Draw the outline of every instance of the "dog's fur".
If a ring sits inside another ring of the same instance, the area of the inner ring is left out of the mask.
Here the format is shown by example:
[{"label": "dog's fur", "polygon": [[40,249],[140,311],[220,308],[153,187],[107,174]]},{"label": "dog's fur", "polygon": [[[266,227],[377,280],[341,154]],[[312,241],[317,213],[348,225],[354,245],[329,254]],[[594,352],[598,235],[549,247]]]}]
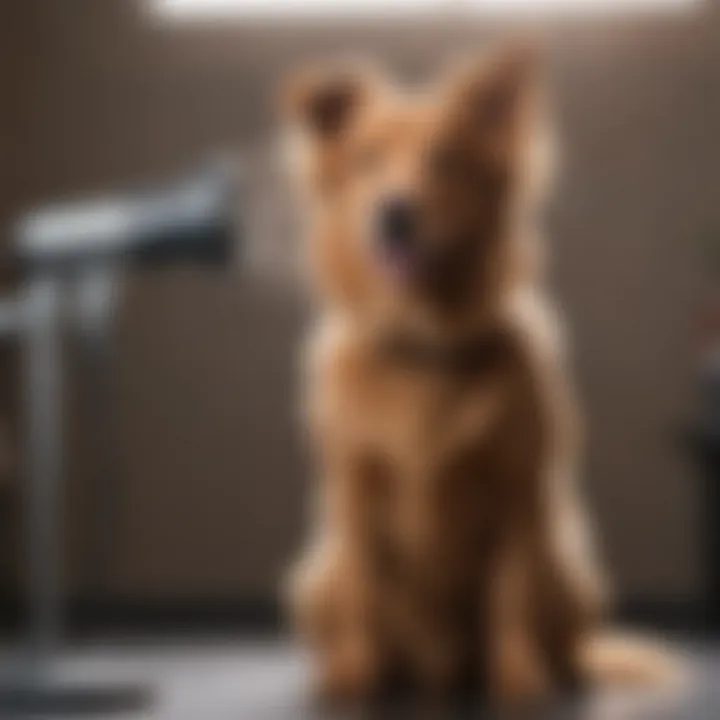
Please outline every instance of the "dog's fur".
[{"label": "dog's fur", "polygon": [[[604,585],[595,566],[575,485],[580,434],[559,324],[543,292],[536,213],[543,187],[537,165],[543,101],[535,60],[525,48],[497,50],[457,70],[435,90],[398,92],[367,72],[306,73],[292,83],[286,101],[302,138],[300,159],[310,223],[309,246],[322,311],[308,351],[307,403],[309,423],[322,467],[315,541],[293,574],[292,604],[302,631],[314,652],[321,691],[332,696],[366,696],[398,679],[441,691],[472,681],[500,700],[531,697],[585,680],[594,655],[592,641],[603,610]],[[385,195],[401,190],[417,199],[422,211],[415,268],[407,277],[392,277],[374,245],[371,218]]]}]

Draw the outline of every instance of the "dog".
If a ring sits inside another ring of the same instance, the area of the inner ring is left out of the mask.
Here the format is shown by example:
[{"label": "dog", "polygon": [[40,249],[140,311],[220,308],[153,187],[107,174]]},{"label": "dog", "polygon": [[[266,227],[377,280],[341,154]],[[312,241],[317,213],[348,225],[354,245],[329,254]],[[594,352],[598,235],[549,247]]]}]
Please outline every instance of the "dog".
[{"label": "dog", "polygon": [[666,676],[662,654],[600,634],[607,601],[606,583],[596,561],[589,527],[576,485],[582,432],[559,317],[544,287],[538,217],[548,185],[544,84],[536,53],[527,45],[496,48],[460,65],[434,87],[400,90],[368,69],[309,70],[292,79],[283,97],[293,130],[294,165],[306,208],[308,254],[319,310],[304,356],[304,406],[309,436],[321,470],[316,496],[314,535],[292,574],[290,590],[292,616],[312,653],[317,689],[324,698],[367,698],[398,682],[441,694],[470,683],[501,703],[523,702],[598,679],[633,680]]}]

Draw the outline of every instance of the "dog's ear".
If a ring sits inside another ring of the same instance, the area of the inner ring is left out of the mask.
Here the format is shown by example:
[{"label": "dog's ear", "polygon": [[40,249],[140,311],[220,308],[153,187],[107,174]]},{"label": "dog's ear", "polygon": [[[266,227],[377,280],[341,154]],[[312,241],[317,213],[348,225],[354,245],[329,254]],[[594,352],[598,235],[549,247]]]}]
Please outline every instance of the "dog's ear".
[{"label": "dog's ear", "polygon": [[372,83],[367,74],[357,69],[348,68],[340,70],[307,70],[292,78],[285,89],[283,100],[285,112],[291,119],[318,139],[327,140],[338,138],[350,124],[356,114],[368,100]]},{"label": "dog's ear", "polygon": [[453,111],[466,129],[493,143],[510,141],[522,127],[524,122],[533,117],[543,95],[544,62],[540,46],[524,40],[492,50],[462,66],[453,79],[452,88],[452,105]]}]

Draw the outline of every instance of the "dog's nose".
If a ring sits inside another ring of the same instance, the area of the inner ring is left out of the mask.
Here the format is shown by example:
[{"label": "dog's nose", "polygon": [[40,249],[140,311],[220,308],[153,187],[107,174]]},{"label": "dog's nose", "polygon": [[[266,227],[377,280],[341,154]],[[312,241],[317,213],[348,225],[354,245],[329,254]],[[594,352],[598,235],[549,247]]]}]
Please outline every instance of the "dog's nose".
[{"label": "dog's nose", "polygon": [[399,196],[385,200],[380,207],[378,217],[378,233],[380,241],[387,250],[394,251],[407,250],[412,246],[416,238],[417,228],[417,209],[413,201],[408,198]]}]

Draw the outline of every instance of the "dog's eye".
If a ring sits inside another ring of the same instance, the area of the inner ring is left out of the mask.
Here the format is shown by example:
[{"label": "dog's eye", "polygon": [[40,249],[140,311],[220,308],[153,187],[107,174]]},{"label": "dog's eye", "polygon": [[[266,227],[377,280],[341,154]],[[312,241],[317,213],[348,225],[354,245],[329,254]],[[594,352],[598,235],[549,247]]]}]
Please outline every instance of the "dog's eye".
[{"label": "dog's eye", "polygon": [[434,176],[444,179],[461,179],[468,175],[470,171],[469,157],[459,149],[451,146],[438,146],[430,149],[428,156],[428,162],[430,170]]}]

